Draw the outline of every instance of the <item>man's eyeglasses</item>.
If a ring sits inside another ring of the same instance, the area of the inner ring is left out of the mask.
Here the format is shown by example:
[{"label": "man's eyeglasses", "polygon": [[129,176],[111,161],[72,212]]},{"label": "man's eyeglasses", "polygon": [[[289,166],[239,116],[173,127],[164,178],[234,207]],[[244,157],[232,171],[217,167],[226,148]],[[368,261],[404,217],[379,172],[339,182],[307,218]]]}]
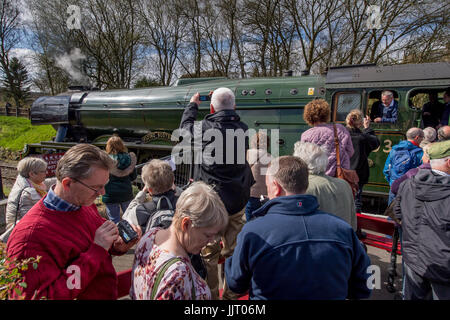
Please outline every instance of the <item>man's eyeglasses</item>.
[{"label": "man's eyeglasses", "polygon": [[75,178],[73,178],[71,179],[79,183],[93,191],[97,194],[100,194],[100,191],[106,186],[101,186],[100,188],[96,189],[90,186]]}]

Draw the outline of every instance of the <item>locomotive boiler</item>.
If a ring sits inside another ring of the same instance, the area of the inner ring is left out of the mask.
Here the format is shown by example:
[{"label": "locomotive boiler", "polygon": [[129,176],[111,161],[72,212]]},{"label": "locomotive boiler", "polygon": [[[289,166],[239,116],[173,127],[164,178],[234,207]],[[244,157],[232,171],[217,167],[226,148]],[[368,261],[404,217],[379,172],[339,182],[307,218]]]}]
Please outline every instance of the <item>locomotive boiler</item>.
[{"label": "locomotive boiler", "polygon": [[[387,66],[365,65],[330,68],[326,75],[289,76],[272,78],[233,79],[219,78],[181,79],[173,86],[123,90],[92,90],[80,87],[71,92],[53,97],[41,97],[34,102],[31,109],[31,124],[51,124],[59,131],[56,140],[26,145],[26,154],[64,151],[79,142],[87,142],[104,147],[108,138],[113,134],[119,134],[129,149],[137,154],[140,164],[152,158],[167,156],[177,142],[171,139],[172,132],[178,128],[183,111],[193,94],[208,95],[210,91],[220,87],[227,87],[235,92],[237,111],[242,121],[255,130],[266,129],[270,136],[271,129],[279,130],[276,142],[280,155],[292,154],[294,144],[308,127],[302,116],[304,106],[314,98],[324,98],[330,103],[332,110],[332,121],[343,124],[349,111],[356,108],[369,115],[372,103],[379,99],[383,90],[391,90],[399,104],[399,118],[396,124],[372,124],[382,144],[370,157],[371,178],[365,189],[366,194],[385,196],[389,187],[382,174],[385,160],[392,146],[402,140],[407,129],[413,126],[421,126],[421,112],[420,97],[436,91],[440,96],[450,84],[450,63],[431,63]],[[205,101],[199,107],[199,121],[209,112],[209,102]]]}]

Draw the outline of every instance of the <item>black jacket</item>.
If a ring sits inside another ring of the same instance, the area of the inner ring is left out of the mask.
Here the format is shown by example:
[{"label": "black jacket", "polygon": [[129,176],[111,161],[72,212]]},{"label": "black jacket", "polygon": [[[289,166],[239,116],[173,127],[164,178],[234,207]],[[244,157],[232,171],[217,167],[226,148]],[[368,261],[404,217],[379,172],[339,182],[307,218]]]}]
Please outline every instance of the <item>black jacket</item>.
[{"label": "black jacket", "polygon": [[[233,130],[230,132],[236,132],[236,130],[242,130],[242,135],[248,130],[248,126],[244,123],[240,121],[240,118],[234,110],[224,110],[206,116],[203,121],[199,122],[197,127],[193,125],[198,113],[198,107],[196,103],[191,103],[185,108],[180,125],[181,129],[189,130],[193,135],[194,147],[197,150],[201,149],[202,158],[197,160],[194,164],[194,170],[193,179],[196,181],[203,181],[208,184],[214,186],[225,206],[230,216],[237,213],[244,208],[250,196],[250,188],[254,183],[254,179],[249,165],[246,159],[247,151],[249,147],[248,140],[248,136],[245,135],[245,140],[233,139],[227,139],[226,130]],[[222,150],[215,150],[212,143],[217,139],[205,134],[210,129],[218,129],[214,132],[222,136],[223,146]],[[200,129],[203,139],[200,145],[196,145],[196,136],[200,135]],[[222,160],[220,161],[211,161],[212,158]],[[196,152],[196,157],[201,153]]]},{"label": "black jacket", "polygon": [[432,281],[449,285],[450,276],[450,177],[439,175],[428,169],[419,169],[418,173],[413,177],[404,181],[400,186],[397,196],[398,200],[394,208],[395,216],[401,220],[403,233],[402,250],[404,262],[414,271],[421,276]]},{"label": "black jacket", "polygon": [[350,160],[350,169],[355,170],[358,175],[360,184],[365,184],[368,182],[370,171],[369,173],[368,157],[371,152],[380,146],[380,142],[378,138],[377,138],[373,129],[369,128],[362,131],[359,129],[354,128],[350,129],[346,128],[349,130],[351,136],[354,152]]}]

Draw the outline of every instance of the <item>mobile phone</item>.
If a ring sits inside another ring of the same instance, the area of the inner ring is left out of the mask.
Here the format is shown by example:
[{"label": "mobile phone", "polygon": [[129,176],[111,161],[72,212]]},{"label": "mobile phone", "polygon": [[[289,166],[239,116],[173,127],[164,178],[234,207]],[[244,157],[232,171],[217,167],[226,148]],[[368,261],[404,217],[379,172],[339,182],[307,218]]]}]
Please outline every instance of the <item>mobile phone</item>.
[{"label": "mobile phone", "polygon": [[119,234],[125,243],[130,243],[128,242],[132,241],[138,237],[138,235],[137,233],[126,220],[121,220],[117,225],[119,233]]},{"label": "mobile phone", "polygon": [[210,101],[210,99],[211,99],[209,95],[200,95],[199,98],[200,101]]}]

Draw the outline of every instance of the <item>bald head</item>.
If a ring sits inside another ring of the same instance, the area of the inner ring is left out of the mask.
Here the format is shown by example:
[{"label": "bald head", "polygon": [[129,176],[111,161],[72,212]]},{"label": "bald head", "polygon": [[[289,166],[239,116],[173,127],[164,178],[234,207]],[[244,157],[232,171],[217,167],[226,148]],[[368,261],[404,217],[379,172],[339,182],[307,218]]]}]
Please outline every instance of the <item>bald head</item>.
[{"label": "bald head", "polygon": [[415,137],[419,136],[423,138],[424,137],[424,133],[422,129],[414,127],[412,128],[410,128],[406,133],[406,138],[409,140],[414,140]]},{"label": "bald head", "polygon": [[214,109],[215,113],[216,112],[224,110],[231,110],[235,109],[235,97],[233,91],[227,88],[219,88],[215,90],[214,91],[211,98],[211,104]]},{"label": "bald head", "polygon": [[437,133],[438,135],[438,140],[441,141],[449,140],[450,138],[450,126],[446,125],[447,126],[441,126],[443,127],[439,128]]}]

